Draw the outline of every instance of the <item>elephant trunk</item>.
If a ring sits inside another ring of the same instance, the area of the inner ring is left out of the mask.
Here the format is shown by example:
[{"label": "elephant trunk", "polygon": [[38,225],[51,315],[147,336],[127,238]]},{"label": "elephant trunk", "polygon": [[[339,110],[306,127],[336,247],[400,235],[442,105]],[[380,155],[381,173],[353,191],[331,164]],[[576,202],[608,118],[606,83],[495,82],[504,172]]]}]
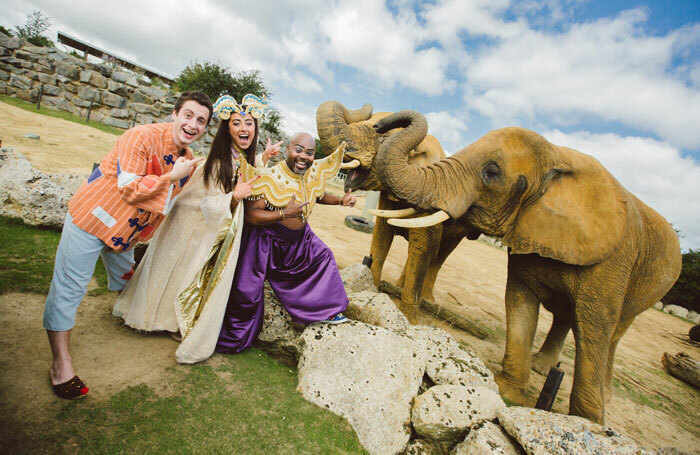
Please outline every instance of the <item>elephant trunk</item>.
[{"label": "elephant trunk", "polygon": [[347,124],[369,119],[373,109],[371,104],[365,104],[362,108],[355,110],[350,110],[340,103],[336,101],[327,101],[320,105],[316,112],[317,130],[324,155],[330,154],[344,141],[352,144],[352,131]]},{"label": "elephant trunk", "polygon": [[468,172],[459,160],[449,157],[425,167],[411,165],[408,161],[408,153],[426,137],[428,128],[427,121],[423,115],[414,111],[400,111],[378,121],[374,126],[376,132],[380,134],[395,128],[405,128],[386,139],[380,146],[376,157],[377,171],[380,177],[389,187],[396,197],[422,209],[430,211],[443,210],[453,218],[459,218],[465,213],[473,201],[476,193],[473,188],[466,188]]}]

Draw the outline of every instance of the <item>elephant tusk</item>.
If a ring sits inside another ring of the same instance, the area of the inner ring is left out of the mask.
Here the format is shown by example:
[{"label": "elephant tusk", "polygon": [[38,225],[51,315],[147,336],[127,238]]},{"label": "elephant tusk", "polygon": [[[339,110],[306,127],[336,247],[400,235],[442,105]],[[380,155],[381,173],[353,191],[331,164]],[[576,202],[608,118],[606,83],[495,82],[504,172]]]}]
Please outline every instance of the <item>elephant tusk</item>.
[{"label": "elephant tusk", "polygon": [[388,224],[399,227],[410,228],[419,228],[432,226],[441,223],[450,218],[446,212],[442,210],[424,217],[405,219],[389,219]]},{"label": "elephant tusk", "polygon": [[406,209],[392,210],[387,210],[371,209],[367,212],[378,217],[389,218],[400,218],[412,215],[418,213],[416,209],[412,208],[404,208]]},{"label": "elephant tusk", "polygon": [[353,160],[349,162],[345,162],[341,164],[341,169],[352,169],[356,168],[360,166],[360,161],[356,159]]}]

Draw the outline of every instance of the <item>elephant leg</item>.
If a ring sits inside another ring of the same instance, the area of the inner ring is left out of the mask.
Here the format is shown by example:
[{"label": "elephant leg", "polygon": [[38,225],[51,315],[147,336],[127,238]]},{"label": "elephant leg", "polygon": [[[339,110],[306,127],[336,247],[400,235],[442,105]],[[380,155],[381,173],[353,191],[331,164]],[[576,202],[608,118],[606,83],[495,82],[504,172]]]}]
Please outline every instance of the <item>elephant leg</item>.
[{"label": "elephant leg", "polygon": [[459,244],[463,237],[461,236],[454,238],[445,238],[444,231],[443,233],[438,252],[435,258],[431,263],[424,281],[422,294],[424,299],[434,302],[434,297],[433,292],[438,273],[446,259]]},{"label": "elephant leg", "polygon": [[435,246],[439,244],[442,229],[442,225],[432,226],[432,227],[409,230],[409,238],[408,255],[404,270],[404,283],[401,304],[401,310],[412,324],[416,322],[422,294],[424,279],[427,273],[429,266],[437,252]]},{"label": "elephant leg", "polygon": [[399,278],[396,282],[395,285],[399,288],[403,289],[405,281],[406,271],[407,265],[405,264],[401,274]]},{"label": "elephant leg", "polygon": [[[375,222],[370,250],[370,254],[372,258],[371,270],[375,286],[378,286],[381,279],[383,266],[387,257],[394,238],[394,233],[393,229],[388,223],[386,218],[380,217],[376,217]],[[382,194],[379,203],[379,208],[384,209],[387,202]]]},{"label": "elephant leg", "polygon": [[502,363],[502,371],[495,378],[501,395],[511,401],[518,404],[524,404],[525,400],[531,365],[531,354],[539,312],[539,300],[535,293],[518,279],[509,265],[505,297],[507,326],[505,354]]},{"label": "elephant leg", "polygon": [[574,310],[576,323],[572,326],[576,343],[576,352],[574,378],[570,397],[569,414],[584,417],[598,424],[603,424],[605,411],[604,389],[609,373],[610,351],[614,352],[613,332],[620,315],[620,305],[615,301],[621,301],[623,297],[615,298],[608,296],[594,298],[586,296],[585,301],[576,300]]},{"label": "elephant leg", "polygon": [[630,318],[629,320],[620,322],[617,327],[611,341],[608,354],[606,375],[604,397],[606,405],[612,397],[612,382],[614,370],[614,363],[616,348],[619,341],[631,324],[634,318]]},{"label": "elephant leg", "polygon": [[532,369],[537,372],[543,375],[547,375],[551,367],[556,365],[559,360],[559,356],[562,349],[571,326],[570,319],[555,313],[553,319],[552,324],[544,342],[539,351],[532,358]]}]

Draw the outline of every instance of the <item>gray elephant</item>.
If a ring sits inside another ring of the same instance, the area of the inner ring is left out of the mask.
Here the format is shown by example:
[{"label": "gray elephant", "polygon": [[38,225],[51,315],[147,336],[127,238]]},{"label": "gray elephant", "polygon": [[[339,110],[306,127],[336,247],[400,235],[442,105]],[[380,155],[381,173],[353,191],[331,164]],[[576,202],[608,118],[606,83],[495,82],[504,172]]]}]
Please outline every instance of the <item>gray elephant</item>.
[{"label": "gray elephant", "polygon": [[[397,283],[403,291],[399,307],[412,324],[416,322],[421,297],[433,302],[433,290],[435,281],[444,261],[464,237],[477,238],[476,230],[454,223],[444,223],[420,229],[408,229],[389,225],[385,218],[377,218],[374,229],[370,251],[373,259],[371,268],[375,285],[379,284],[384,264],[395,235],[403,236],[408,242],[408,255],[402,274]],[[378,179],[373,160],[380,144],[399,130],[389,130],[378,134],[372,126],[381,119],[392,114],[388,112],[373,113],[370,103],[357,110],[350,110],[337,101],[327,101],[317,108],[317,130],[324,153],[330,153],[343,142],[347,144],[345,155],[347,162],[343,167],[352,166],[345,183],[345,190],[357,190],[380,191],[379,210],[409,209],[402,212],[406,215],[415,212],[403,201],[393,195],[387,186]],[[446,157],[442,145],[433,137],[427,135],[410,151],[409,166],[422,167]]]},{"label": "gray elephant", "polygon": [[552,144],[538,134],[522,128],[505,128],[492,131],[450,157],[423,168],[407,166],[407,154],[427,132],[427,122],[420,113],[404,110],[375,123],[377,133],[398,127],[405,128],[381,144],[375,160],[379,178],[401,199],[418,208],[433,213],[424,221],[392,219],[389,224],[417,227],[449,218],[488,235],[500,237],[509,250],[505,301],[507,326],[505,354],[497,381],[502,395],[518,403],[524,402],[531,366],[531,354],[540,304],[553,313],[554,322],[538,360],[549,366],[557,357],[569,329],[573,329],[576,347],[574,379],[569,408],[569,412],[602,424],[606,402],[610,398],[614,357],[617,344],[636,316],[662,298],[680,275],[681,263],[679,241],[671,225],[661,216],[629,192],[596,159],[572,149]]}]

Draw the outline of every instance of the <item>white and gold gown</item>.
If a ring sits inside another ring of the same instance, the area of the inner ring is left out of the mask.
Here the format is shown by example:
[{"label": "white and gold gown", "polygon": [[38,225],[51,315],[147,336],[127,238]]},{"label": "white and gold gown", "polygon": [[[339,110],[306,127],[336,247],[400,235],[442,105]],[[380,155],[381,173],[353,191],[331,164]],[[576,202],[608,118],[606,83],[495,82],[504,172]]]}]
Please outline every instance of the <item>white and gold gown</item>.
[{"label": "white and gold gown", "polygon": [[[243,204],[239,203],[232,215],[230,208],[232,193],[223,193],[211,179],[206,187],[203,181],[204,166],[200,165],[180,194],[172,210],[152,238],[145,254],[130,281],[119,296],[113,309],[113,315],[122,318],[127,325],[138,330],[180,332],[182,340],[176,351],[176,360],[180,363],[193,363],[205,360],[213,353],[222,323],[237,262],[243,221]],[[255,167],[264,166],[258,154]]]}]

